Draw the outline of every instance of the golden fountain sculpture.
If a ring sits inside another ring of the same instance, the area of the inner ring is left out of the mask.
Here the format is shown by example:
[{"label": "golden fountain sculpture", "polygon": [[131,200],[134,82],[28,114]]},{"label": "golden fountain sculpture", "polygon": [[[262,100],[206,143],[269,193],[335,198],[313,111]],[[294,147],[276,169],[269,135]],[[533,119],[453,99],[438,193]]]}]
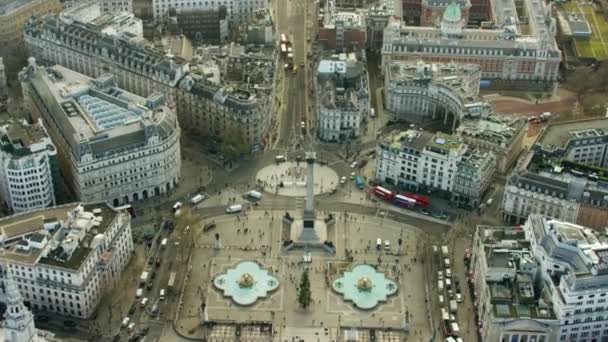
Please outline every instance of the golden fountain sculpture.
[{"label": "golden fountain sculpture", "polygon": [[243,273],[245,274],[242,274],[238,282],[240,287],[251,287],[255,284],[255,280],[253,276],[252,275],[248,273]]},{"label": "golden fountain sculpture", "polygon": [[369,291],[373,288],[373,284],[370,278],[368,277],[363,277],[358,280],[357,285],[356,285],[359,290],[364,291]]}]

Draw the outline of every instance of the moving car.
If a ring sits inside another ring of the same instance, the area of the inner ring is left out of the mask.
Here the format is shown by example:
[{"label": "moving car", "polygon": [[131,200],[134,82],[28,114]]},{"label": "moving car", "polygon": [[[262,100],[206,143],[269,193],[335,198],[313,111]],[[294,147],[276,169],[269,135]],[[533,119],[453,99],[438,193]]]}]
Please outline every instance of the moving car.
[{"label": "moving car", "polygon": [[352,168],[356,168],[359,164],[359,161],[353,161],[355,162],[351,163],[350,167]]},{"label": "moving car", "polygon": [[230,205],[226,210],[226,213],[237,213],[242,211],[243,209],[243,205],[241,204]]},{"label": "moving car", "polygon": [[342,176],[340,180],[341,185],[342,184],[345,184],[347,182],[347,178],[344,176]]}]

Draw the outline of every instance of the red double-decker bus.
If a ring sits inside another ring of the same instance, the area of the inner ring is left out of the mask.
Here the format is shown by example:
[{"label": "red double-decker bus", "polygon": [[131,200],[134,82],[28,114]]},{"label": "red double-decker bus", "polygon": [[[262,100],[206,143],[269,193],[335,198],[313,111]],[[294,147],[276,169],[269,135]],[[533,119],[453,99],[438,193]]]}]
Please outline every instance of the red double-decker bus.
[{"label": "red double-decker bus", "polygon": [[372,190],[373,193],[378,197],[383,199],[387,201],[392,201],[395,195],[393,192],[387,189],[380,186],[375,186]]},{"label": "red double-decker bus", "polygon": [[430,199],[426,197],[414,194],[406,194],[406,196],[415,200],[416,200],[416,205],[421,207],[426,208],[430,205]]}]

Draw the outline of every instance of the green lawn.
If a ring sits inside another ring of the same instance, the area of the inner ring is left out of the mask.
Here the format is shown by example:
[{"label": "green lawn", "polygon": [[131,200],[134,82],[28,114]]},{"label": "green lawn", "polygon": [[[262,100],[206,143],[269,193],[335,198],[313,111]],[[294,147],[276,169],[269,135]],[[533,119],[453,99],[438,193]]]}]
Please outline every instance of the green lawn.
[{"label": "green lawn", "polygon": [[575,46],[579,57],[593,57],[599,60],[603,60],[608,59],[608,24],[603,15],[594,12],[593,7],[589,5],[583,5],[578,1],[573,1],[562,3],[562,7],[568,12],[583,13],[592,30],[592,37],[588,40],[575,40]]}]

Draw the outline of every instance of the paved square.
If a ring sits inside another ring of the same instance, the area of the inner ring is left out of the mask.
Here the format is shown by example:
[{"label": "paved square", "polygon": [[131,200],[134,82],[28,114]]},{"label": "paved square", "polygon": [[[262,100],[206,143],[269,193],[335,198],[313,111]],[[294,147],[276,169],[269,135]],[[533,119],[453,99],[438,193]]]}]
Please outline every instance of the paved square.
[{"label": "paved square", "polygon": [[[333,213],[337,222],[327,226],[327,234],[336,247],[336,254],[332,255],[320,249],[284,251],[282,247],[282,237],[285,233],[282,218],[283,212],[250,211],[239,216],[222,216],[214,218],[217,228],[203,233],[198,226],[194,228],[193,236],[195,245],[190,263],[192,267],[182,298],[182,307],[178,324],[184,329],[205,337],[202,321],[214,322],[215,326],[206,333],[211,341],[237,341],[237,325],[272,323],[273,331],[246,338],[244,328],[239,329],[240,340],[256,341],[273,335],[272,341],[295,341],[298,337],[308,341],[331,341],[350,333],[356,333],[362,341],[367,341],[373,333],[378,341],[398,341],[409,334],[415,340],[428,340],[432,335],[428,324],[425,294],[426,275],[420,261],[422,253],[421,234],[416,228],[385,219],[381,213],[375,216],[366,216],[344,213]],[[371,310],[360,310],[331,288],[331,284],[345,272],[360,264],[370,265],[398,285],[398,291]],[[278,288],[248,307],[237,305],[214,286],[213,279],[244,261],[256,261],[280,282]],[[311,283],[312,304],[304,310],[297,302],[299,282],[304,270],[308,270]],[[317,219],[323,219],[328,213],[317,212]],[[217,247],[215,233],[219,235],[221,249]],[[298,220],[302,214],[290,212]],[[401,238],[403,242],[400,250],[397,241]],[[375,247],[378,239],[382,242],[380,248]],[[310,255],[310,263],[304,257]]]}]

